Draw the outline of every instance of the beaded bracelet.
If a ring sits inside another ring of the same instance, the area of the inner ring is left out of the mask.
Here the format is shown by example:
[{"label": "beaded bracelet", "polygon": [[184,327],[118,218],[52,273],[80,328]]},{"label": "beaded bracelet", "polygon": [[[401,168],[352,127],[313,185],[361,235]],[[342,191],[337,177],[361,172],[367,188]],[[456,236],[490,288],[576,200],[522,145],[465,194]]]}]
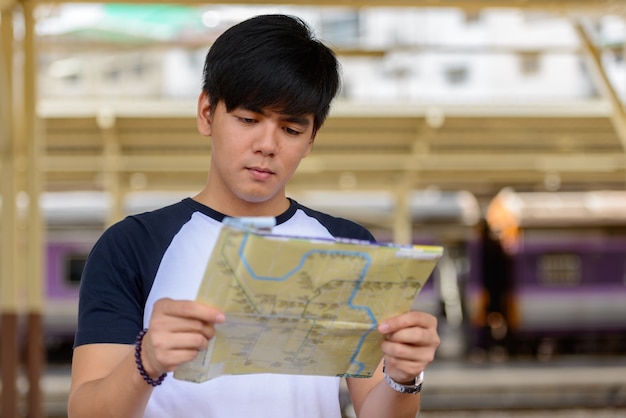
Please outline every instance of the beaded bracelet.
[{"label": "beaded bracelet", "polygon": [[148,329],[144,329],[140,331],[136,338],[135,345],[135,362],[138,370],[143,379],[150,385],[154,387],[162,384],[168,373],[161,374],[157,380],[153,379],[149,376],[144,368],[141,358],[141,352],[142,342],[145,335]]}]

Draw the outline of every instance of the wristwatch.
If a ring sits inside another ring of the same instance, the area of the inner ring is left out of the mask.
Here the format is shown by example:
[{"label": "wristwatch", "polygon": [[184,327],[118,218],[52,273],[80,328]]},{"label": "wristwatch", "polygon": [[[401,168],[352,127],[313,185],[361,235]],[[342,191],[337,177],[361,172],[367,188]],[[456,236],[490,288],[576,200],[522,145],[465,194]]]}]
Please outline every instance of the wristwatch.
[{"label": "wristwatch", "polygon": [[401,393],[412,394],[416,394],[420,393],[422,387],[424,376],[424,371],[420,372],[412,385],[404,385],[397,382],[392,379],[387,373],[383,364],[383,369],[385,380],[388,383],[392,389]]}]

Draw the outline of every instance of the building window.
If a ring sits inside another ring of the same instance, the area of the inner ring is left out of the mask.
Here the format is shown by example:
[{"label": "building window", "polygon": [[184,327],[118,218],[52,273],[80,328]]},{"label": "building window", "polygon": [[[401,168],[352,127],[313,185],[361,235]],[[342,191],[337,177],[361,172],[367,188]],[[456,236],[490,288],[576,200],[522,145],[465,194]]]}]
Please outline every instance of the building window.
[{"label": "building window", "polygon": [[459,85],[463,84],[467,81],[469,74],[468,68],[464,65],[455,65],[447,67],[444,71],[445,71],[445,77],[449,85]]},{"label": "building window", "polygon": [[520,70],[521,74],[528,76],[529,75],[533,75],[539,73],[540,69],[540,61],[541,55],[537,52],[522,52],[518,54]]}]

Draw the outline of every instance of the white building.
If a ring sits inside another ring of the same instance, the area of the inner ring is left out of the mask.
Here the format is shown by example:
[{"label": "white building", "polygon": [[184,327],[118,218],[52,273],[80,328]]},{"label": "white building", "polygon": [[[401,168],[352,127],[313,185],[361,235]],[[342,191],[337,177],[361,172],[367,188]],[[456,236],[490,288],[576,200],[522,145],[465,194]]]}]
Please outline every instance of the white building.
[{"label": "white building", "polygon": [[[37,26],[42,40],[40,51],[42,67],[39,92],[44,98],[73,97],[195,98],[199,89],[203,59],[211,40],[227,27],[254,14],[279,11],[299,15],[315,27],[320,37],[339,51],[344,74],[343,98],[349,101],[369,102],[469,104],[476,103],[526,103],[588,100],[598,95],[587,65],[581,41],[567,16],[514,9],[488,9],[473,13],[451,8],[349,8],[210,6],[199,7],[167,6],[56,5],[44,10]],[[604,66],[618,94],[626,98],[626,63],[624,59],[626,27],[623,17],[607,16],[585,23],[603,51]],[[169,19],[159,18],[159,7],[168,7]],[[126,19],[111,19],[111,13]]]}]

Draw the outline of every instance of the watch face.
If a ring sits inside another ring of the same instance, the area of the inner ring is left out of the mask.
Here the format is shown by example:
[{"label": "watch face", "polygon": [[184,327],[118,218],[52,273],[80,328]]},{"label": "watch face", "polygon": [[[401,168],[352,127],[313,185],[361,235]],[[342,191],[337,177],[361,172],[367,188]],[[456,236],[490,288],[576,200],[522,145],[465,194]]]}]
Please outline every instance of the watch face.
[{"label": "watch face", "polygon": [[423,383],[424,377],[424,371],[423,371],[419,373],[419,374],[415,379],[415,385],[421,385]]}]

